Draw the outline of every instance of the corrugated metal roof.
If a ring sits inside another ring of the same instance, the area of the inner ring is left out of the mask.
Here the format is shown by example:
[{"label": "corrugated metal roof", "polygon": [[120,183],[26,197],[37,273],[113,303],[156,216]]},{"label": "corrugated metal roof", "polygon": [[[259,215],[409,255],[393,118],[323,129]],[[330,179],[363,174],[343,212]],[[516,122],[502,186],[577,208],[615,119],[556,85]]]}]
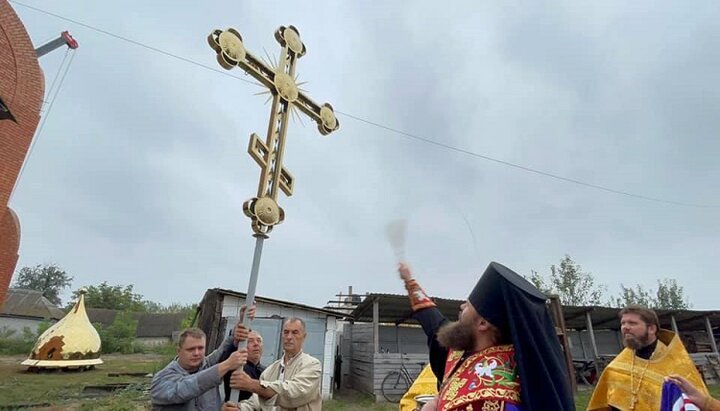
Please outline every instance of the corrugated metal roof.
[{"label": "corrugated metal roof", "polygon": [[[417,323],[411,317],[412,312],[410,308],[409,300],[407,295],[391,294],[373,293],[365,296],[365,298],[353,311],[350,315],[356,321],[365,322],[369,322],[373,321],[373,302],[378,300],[379,318],[379,323]],[[445,317],[452,321],[457,320],[460,306],[465,300],[458,300],[435,297],[431,297],[439,309]]]},{"label": "corrugated metal roof", "polygon": [[47,299],[43,295],[41,291],[15,288],[10,288],[7,292],[5,302],[0,313],[5,315],[58,320],[65,316],[65,312]]},{"label": "corrugated metal roof", "polygon": [[[258,296],[256,296],[256,301],[269,303],[292,308],[295,308],[327,314],[339,318],[347,317],[347,314],[322,308],[319,308],[297,303]],[[239,292],[227,289],[215,288],[211,290],[221,294],[230,295],[245,299],[246,297],[246,293]]]},{"label": "corrugated metal roof", "polygon": [[[416,321],[412,319],[408,295],[372,293],[366,295],[364,300],[354,309],[350,315],[355,321],[364,322],[373,322],[373,301],[378,301],[379,315],[379,322],[396,324],[403,323],[415,323]],[[616,308],[593,306],[562,306],[566,329],[586,329],[586,312],[589,312],[594,329],[620,329],[619,313],[622,309]],[[671,315],[673,315],[680,330],[706,330],[705,317],[709,317],[712,328],[720,328],[720,311],[674,310],[665,310],[659,309],[655,311],[660,319],[661,327],[672,330]],[[465,301],[461,300],[447,299],[436,297],[431,297],[445,317],[452,321],[457,320],[460,305]]]},{"label": "corrugated metal roof", "polygon": [[[621,308],[615,308],[595,306],[563,306],[563,315],[567,329],[577,329],[581,330],[587,327],[586,313],[590,313],[591,321],[594,329],[620,329],[620,324],[619,315]],[[660,322],[662,328],[672,329],[671,320],[671,316],[674,316],[678,328],[682,330],[706,330],[705,316],[709,318],[713,328],[720,327],[720,311],[678,310],[672,310],[656,309],[655,311],[659,318]]]}]

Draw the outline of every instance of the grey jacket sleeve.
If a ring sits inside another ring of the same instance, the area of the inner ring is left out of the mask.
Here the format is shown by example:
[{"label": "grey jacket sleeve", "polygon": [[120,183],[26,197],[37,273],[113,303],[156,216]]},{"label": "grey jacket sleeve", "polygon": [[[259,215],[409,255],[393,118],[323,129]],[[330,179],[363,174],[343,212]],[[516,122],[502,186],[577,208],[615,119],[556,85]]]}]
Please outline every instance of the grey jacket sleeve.
[{"label": "grey jacket sleeve", "polygon": [[208,355],[207,354],[206,359],[208,366],[212,366],[226,360],[233,352],[237,350],[237,347],[234,343],[232,335],[228,335],[223,341],[219,347]]},{"label": "grey jacket sleeve", "polygon": [[151,383],[150,391],[150,395],[152,403],[158,405],[180,404],[191,400],[211,389],[216,389],[222,380],[216,365],[205,369],[194,374],[186,374],[172,366],[177,364],[173,361],[170,365],[155,375]]}]

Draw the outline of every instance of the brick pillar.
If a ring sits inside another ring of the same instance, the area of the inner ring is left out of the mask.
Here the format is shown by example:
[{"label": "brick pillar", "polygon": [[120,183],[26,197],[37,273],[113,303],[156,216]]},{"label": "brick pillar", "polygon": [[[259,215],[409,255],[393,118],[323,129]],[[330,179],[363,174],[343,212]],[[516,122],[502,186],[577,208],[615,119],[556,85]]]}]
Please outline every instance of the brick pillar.
[{"label": "brick pillar", "polygon": [[16,121],[6,119],[0,121],[0,307],[4,303],[8,287],[17,264],[20,239],[20,226],[18,217],[8,204],[9,199],[39,122],[41,105],[44,93],[44,80],[33,45],[21,21],[10,5],[7,0],[0,0],[0,97],[10,110]]}]

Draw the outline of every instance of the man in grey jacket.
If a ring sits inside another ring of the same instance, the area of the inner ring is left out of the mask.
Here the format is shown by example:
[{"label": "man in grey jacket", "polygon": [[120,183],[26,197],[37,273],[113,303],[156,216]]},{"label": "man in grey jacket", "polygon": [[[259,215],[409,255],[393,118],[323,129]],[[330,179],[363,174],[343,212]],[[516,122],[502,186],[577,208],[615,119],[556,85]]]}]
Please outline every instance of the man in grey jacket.
[{"label": "man in grey jacket", "polygon": [[246,339],[249,331],[239,322],[233,334],[227,336],[221,345],[214,351],[205,357],[206,336],[204,332],[197,328],[186,329],[180,335],[177,350],[177,357],[162,370],[155,374],[150,387],[150,394],[153,410],[216,411],[221,408],[222,402],[218,387],[222,382],[225,374],[241,367],[247,360],[247,349],[237,351],[237,344]]}]

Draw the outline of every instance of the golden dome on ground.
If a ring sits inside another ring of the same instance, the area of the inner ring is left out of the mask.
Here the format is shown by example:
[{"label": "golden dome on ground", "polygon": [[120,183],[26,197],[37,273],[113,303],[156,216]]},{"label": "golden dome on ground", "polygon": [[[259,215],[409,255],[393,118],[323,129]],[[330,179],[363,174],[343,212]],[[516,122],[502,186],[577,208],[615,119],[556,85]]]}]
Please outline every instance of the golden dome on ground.
[{"label": "golden dome on ground", "polygon": [[100,358],[101,339],[99,335],[89,320],[84,305],[84,289],[77,302],[65,317],[49,328],[39,337],[28,358],[20,364],[31,367],[42,368],[65,368],[88,367],[104,363]]}]

